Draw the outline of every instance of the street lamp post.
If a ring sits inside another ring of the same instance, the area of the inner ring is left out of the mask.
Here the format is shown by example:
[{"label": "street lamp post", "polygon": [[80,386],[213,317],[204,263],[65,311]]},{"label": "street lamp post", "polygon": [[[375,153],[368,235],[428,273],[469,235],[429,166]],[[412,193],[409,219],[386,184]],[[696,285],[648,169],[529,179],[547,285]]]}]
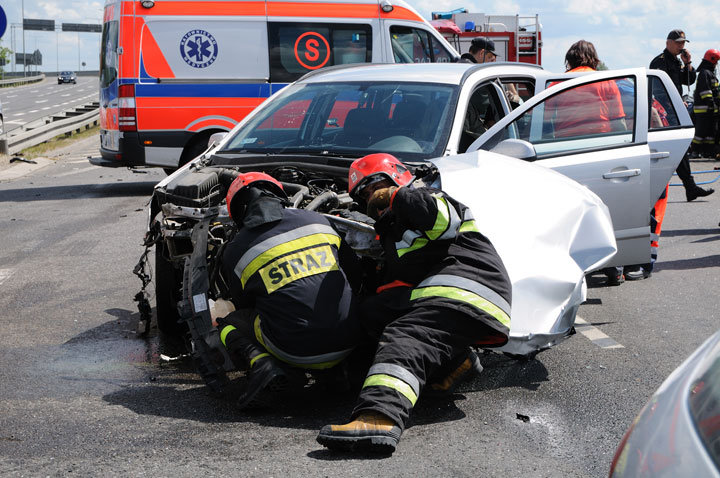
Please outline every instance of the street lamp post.
[{"label": "street lamp post", "polygon": [[27,61],[25,54],[25,40],[24,19],[25,21],[24,12],[24,0],[22,0],[22,33],[23,39],[22,37],[23,49],[23,75],[25,78],[26,74],[26,59]]}]

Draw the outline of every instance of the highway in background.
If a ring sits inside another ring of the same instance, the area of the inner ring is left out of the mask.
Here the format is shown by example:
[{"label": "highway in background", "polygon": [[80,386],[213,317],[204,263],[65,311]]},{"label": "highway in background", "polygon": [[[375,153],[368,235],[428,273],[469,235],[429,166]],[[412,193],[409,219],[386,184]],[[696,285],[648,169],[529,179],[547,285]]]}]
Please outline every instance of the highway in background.
[{"label": "highway in background", "polygon": [[79,76],[76,84],[57,84],[57,77],[51,76],[41,82],[28,85],[0,89],[0,100],[2,104],[6,130],[11,131],[35,120],[98,100],[98,80],[96,76],[85,77]]}]

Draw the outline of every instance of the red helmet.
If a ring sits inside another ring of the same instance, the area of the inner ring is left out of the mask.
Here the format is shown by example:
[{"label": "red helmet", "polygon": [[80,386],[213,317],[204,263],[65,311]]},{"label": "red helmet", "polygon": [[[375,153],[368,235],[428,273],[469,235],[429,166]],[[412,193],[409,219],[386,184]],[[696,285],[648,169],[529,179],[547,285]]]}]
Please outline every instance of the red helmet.
[{"label": "red helmet", "polygon": [[[232,211],[234,208],[237,212],[241,211],[235,206],[231,206],[233,200],[240,191],[249,186],[258,187],[267,190],[280,197],[286,199],[287,197],[280,182],[271,176],[261,172],[241,173],[231,184],[226,195],[226,201],[229,215],[233,219]],[[237,220],[241,220],[244,214],[237,214]]]},{"label": "red helmet", "polygon": [[708,61],[714,64],[717,64],[718,60],[720,60],[720,52],[716,49],[710,49],[705,52],[703,59]]},{"label": "red helmet", "polygon": [[348,191],[351,196],[356,199],[362,189],[371,183],[386,177],[391,180],[399,187],[404,186],[412,182],[413,178],[412,174],[405,165],[392,155],[384,153],[376,153],[365,156],[354,161],[350,167],[348,179]]}]

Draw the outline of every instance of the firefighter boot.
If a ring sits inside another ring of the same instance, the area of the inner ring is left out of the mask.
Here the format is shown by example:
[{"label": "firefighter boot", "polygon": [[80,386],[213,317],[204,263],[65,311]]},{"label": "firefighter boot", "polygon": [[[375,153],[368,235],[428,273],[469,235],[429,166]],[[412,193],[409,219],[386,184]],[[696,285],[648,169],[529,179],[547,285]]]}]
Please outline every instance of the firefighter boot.
[{"label": "firefighter boot", "polygon": [[387,416],[376,412],[363,412],[346,425],[326,425],[320,431],[317,437],[318,443],[332,450],[355,452],[368,452],[389,455],[394,452],[402,434],[401,428]]},{"label": "firefighter boot", "polygon": [[253,361],[247,376],[248,380],[246,388],[241,394],[236,404],[237,408],[242,409],[246,408],[251,409],[261,408],[275,403],[279,395],[285,392],[290,388],[291,382],[289,375],[275,358],[265,352],[257,356]]},{"label": "firefighter boot", "polygon": [[424,389],[422,393],[424,397],[443,397],[448,396],[454,393],[460,383],[468,380],[481,373],[483,368],[476,353],[468,348],[466,352],[453,359],[449,365],[443,368],[441,372],[436,375]]}]

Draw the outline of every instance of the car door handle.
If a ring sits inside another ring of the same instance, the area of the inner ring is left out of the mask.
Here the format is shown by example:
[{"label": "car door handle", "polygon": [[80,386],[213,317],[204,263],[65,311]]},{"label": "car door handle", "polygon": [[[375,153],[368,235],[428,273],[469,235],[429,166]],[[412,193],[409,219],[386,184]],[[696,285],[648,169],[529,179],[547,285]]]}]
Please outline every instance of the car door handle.
[{"label": "car door handle", "polygon": [[606,173],[602,174],[604,179],[611,179],[629,177],[637,176],[641,174],[641,169],[629,169],[631,170],[626,170]]},{"label": "car door handle", "polygon": [[650,155],[650,159],[653,160],[658,160],[665,159],[670,157],[670,153],[668,152],[652,152]]}]

